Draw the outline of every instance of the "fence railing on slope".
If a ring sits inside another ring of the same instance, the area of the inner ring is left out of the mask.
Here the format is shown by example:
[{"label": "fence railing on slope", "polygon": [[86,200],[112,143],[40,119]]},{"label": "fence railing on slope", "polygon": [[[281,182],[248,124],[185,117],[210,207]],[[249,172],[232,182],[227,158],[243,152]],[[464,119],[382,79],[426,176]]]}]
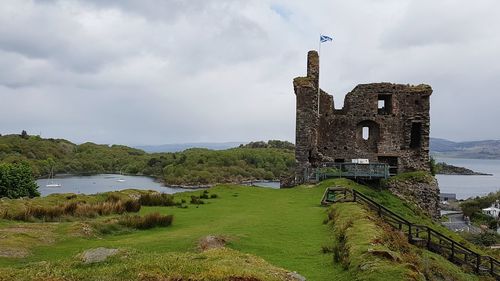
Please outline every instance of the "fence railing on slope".
[{"label": "fence railing on slope", "polygon": [[424,247],[447,258],[454,263],[461,265],[467,265],[474,269],[474,273],[489,273],[500,281],[500,262],[491,256],[485,256],[480,254],[459,243],[439,232],[425,225],[414,224],[363,194],[355,190],[341,187],[327,188],[322,199],[322,204],[326,205],[334,203],[349,202],[356,202],[365,205],[372,210],[387,223],[406,234],[408,238],[409,243]]}]

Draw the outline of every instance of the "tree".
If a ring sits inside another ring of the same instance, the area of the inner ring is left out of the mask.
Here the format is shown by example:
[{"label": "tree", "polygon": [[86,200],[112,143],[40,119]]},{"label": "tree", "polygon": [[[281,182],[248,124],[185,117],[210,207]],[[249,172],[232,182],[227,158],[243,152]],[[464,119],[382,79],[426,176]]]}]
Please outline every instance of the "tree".
[{"label": "tree", "polygon": [[11,163],[4,163],[0,165],[0,197],[16,198],[25,197],[32,197],[39,196],[40,194],[37,189],[38,187],[33,176],[32,171],[29,165],[25,163],[9,164]]}]

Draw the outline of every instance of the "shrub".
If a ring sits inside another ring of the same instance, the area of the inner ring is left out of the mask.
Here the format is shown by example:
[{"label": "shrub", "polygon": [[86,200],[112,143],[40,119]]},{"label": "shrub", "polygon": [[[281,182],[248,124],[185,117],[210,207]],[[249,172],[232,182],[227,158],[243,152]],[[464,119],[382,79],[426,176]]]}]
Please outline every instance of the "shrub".
[{"label": "shrub", "polygon": [[121,199],[118,195],[111,193],[109,195],[108,193],[106,200],[104,201],[109,202],[117,202],[121,200]]},{"label": "shrub", "polygon": [[497,244],[500,240],[500,236],[497,234],[493,232],[485,232],[483,233],[478,234],[474,234],[468,233],[463,235],[468,241],[480,246],[483,246],[488,247],[492,245]]},{"label": "shrub", "polygon": [[174,196],[169,194],[161,193],[152,193],[154,194],[147,193],[149,194],[144,194],[139,198],[139,202],[141,205],[148,206],[173,206],[178,204],[174,202]]},{"label": "shrub", "polygon": [[124,207],[127,213],[128,212],[139,212],[141,208],[141,204],[136,200],[128,200],[124,202]]},{"label": "shrub", "polygon": [[173,219],[173,215],[167,215],[163,216],[156,212],[155,213],[151,213],[141,217],[141,216],[137,215],[133,216],[125,216],[119,219],[119,223],[125,226],[138,229],[148,229],[156,227],[166,227],[172,224]]},{"label": "shrub", "polygon": [[66,196],[66,199],[69,200],[77,198],[77,195],[75,194],[70,195]]},{"label": "shrub", "polygon": [[76,210],[78,207],[78,203],[76,202],[72,202],[64,205],[64,211],[63,209],[64,214],[73,215],[75,214]]},{"label": "shrub", "polygon": [[198,197],[196,196],[191,196],[191,200],[190,203],[192,204],[196,204],[198,205],[206,203]]}]

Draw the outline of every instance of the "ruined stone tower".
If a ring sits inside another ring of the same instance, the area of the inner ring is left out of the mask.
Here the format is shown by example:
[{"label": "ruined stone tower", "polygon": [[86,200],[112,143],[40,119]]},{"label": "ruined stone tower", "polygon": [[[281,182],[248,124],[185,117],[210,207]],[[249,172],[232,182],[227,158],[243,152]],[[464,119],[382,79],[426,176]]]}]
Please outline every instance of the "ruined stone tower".
[{"label": "ruined stone tower", "polygon": [[307,77],[296,77],[293,82],[296,96],[296,158],[297,166],[295,182],[300,183],[304,181],[304,171],[308,168],[313,168],[325,162],[349,162],[353,159],[369,159],[369,163],[382,163],[389,164],[391,174],[418,170],[429,171],[429,137],[430,119],[429,112],[432,87],[423,84],[416,86],[386,83],[361,84],[355,87],[345,98],[343,109],[334,109],[334,98],[325,92],[318,91],[319,59],[317,51],[309,51],[307,61]]}]

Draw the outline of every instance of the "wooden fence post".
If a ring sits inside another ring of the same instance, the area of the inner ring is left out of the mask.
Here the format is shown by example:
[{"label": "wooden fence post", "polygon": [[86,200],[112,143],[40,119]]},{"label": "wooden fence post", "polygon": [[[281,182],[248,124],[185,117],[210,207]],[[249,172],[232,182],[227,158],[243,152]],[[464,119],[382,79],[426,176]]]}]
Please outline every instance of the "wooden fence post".
[{"label": "wooden fence post", "polygon": [[408,241],[411,245],[413,239],[412,238],[412,225],[410,222],[408,225],[409,230],[408,235]]},{"label": "wooden fence post", "polygon": [[452,241],[451,246],[451,254],[450,258],[453,262],[454,259],[455,249],[454,241]]},{"label": "wooden fence post", "polygon": [[479,273],[480,269],[480,264],[481,256],[478,254],[476,254],[476,270],[475,268],[476,273]]},{"label": "wooden fence post", "polygon": [[490,263],[490,274],[492,275],[494,274],[493,263],[493,259],[490,255],[489,259]]},{"label": "wooden fence post", "polygon": [[428,233],[427,242],[427,249],[430,249],[431,241],[431,231],[429,227],[427,227],[427,235]]}]

